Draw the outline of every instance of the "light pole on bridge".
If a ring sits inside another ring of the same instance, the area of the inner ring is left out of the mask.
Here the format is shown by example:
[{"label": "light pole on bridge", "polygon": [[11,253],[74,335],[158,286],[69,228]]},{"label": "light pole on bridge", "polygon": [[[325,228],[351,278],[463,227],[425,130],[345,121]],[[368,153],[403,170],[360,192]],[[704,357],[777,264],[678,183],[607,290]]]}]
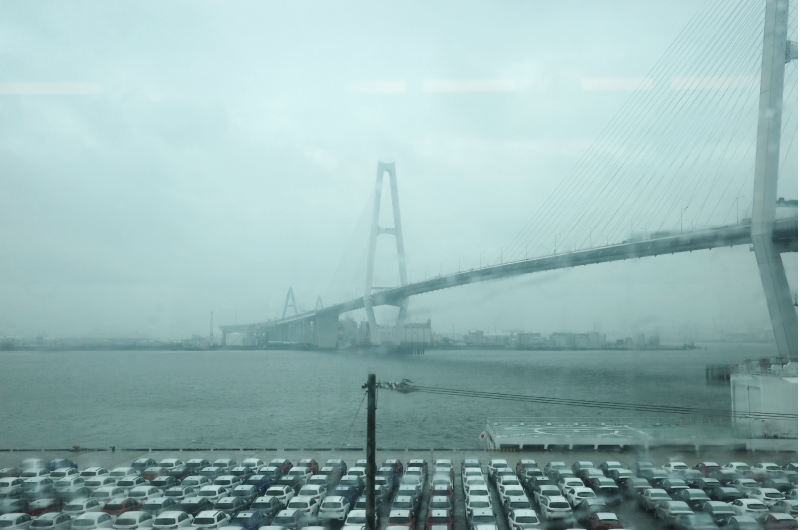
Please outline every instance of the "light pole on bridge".
[{"label": "light pole on bridge", "polygon": [[443,260],[441,263],[440,261],[440,278],[443,274],[443,271],[442,266],[444,262]]},{"label": "light pole on bridge", "polygon": [[481,251],[479,254],[479,270],[482,266],[482,254],[487,252],[485,251]]},{"label": "light pole on bridge", "polygon": [[689,208],[688,206],[681,209],[680,233],[682,234],[683,232],[683,213]]},{"label": "light pole on bridge", "polygon": [[501,247],[501,255],[500,263],[502,266],[503,262],[503,253],[505,248],[508,248],[508,246],[503,246],[505,247]]},{"label": "light pole on bridge", "polygon": [[595,228],[598,226],[593,226],[595,227],[590,227],[590,248],[594,247],[593,246],[592,241],[592,232],[593,228]]},{"label": "light pole on bridge", "polygon": [[739,223],[739,212],[740,212],[738,204],[740,198],[744,198],[744,196],[737,196],[736,199],[736,224],[738,227]]},{"label": "light pole on bridge", "polygon": [[560,234],[555,235],[554,242],[554,255],[558,254],[557,253],[557,238],[562,234],[558,233]]},{"label": "light pole on bridge", "polygon": [[460,258],[459,256],[459,274],[461,271],[461,259],[464,258],[465,258],[465,256],[461,256]]}]

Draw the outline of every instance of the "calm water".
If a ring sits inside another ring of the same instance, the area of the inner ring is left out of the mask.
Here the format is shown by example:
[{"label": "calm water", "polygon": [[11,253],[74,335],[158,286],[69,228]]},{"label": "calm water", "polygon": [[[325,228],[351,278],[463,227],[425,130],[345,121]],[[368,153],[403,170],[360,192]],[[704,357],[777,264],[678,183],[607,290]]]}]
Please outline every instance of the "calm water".
[{"label": "calm water", "polygon": [[[64,448],[77,444],[86,447],[235,447],[300,448],[341,447],[363,398],[363,384],[371,370],[383,381],[407,378],[421,385],[592,400],[729,409],[729,386],[705,384],[705,364],[729,363],[774,354],[772,345],[709,345],[707,350],[664,352],[570,352],[428,351],[424,356],[393,356],[356,352],[236,351],[214,352],[0,352],[1,448]],[[568,418],[623,416],[617,411],[586,408],[571,408],[415,393],[406,395],[382,390],[378,396],[378,447],[430,447],[475,448],[487,417],[507,416]],[[362,406],[347,443],[362,447],[367,413]]]}]

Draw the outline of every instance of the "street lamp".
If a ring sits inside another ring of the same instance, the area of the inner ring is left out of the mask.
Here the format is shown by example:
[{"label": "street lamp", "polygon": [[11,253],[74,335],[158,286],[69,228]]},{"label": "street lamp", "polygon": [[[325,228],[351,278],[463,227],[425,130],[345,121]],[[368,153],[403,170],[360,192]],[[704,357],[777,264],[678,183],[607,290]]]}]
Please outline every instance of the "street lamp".
[{"label": "street lamp", "polygon": [[459,256],[459,274],[461,271],[461,259],[464,258],[465,258],[465,256],[461,256],[460,258]]},{"label": "street lamp", "polygon": [[427,270],[428,266],[425,266],[425,271],[424,276],[425,282],[427,279]]},{"label": "street lamp", "polygon": [[440,278],[443,274],[442,270],[443,272],[442,266],[444,262],[445,261],[440,262]]},{"label": "street lamp", "polygon": [[606,246],[610,245],[609,244],[609,240],[608,236],[606,236],[602,234],[600,234],[600,238],[601,237],[605,238],[606,242]]},{"label": "street lamp", "polygon": [[680,232],[682,235],[683,231],[683,223],[682,218],[683,220],[683,215],[684,211],[688,209],[688,205],[687,207],[681,209],[680,220]]},{"label": "street lamp", "polygon": [[593,246],[592,241],[592,232],[593,228],[595,228],[598,226],[593,226],[595,227],[590,227],[590,248],[594,247]]},{"label": "street lamp", "polygon": [[558,233],[560,234],[555,235],[554,242],[554,255],[556,255],[557,251],[557,238],[562,234]]},{"label": "street lamp", "polygon": [[736,199],[736,224],[738,227],[739,223],[739,208],[738,203],[740,198],[744,198],[744,196],[737,196]]},{"label": "street lamp", "polygon": [[482,254],[486,252],[487,251],[481,251],[479,254],[479,269],[482,268]]},{"label": "street lamp", "polygon": [[501,258],[500,263],[502,266],[503,262],[503,253],[505,248],[508,248],[508,246],[503,246],[505,247],[501,247]]}]

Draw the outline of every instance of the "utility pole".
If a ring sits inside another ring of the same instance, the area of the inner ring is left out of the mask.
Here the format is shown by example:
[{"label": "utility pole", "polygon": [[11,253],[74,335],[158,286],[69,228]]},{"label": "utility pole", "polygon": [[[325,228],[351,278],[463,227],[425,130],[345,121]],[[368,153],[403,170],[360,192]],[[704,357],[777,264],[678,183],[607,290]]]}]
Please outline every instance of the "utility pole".
[{"label": "utility pole", "polygon": [[368,395],[367,422],[367,448],[366,493],[367,497],[366,508],[366,530],[376,530],[375,517],[375,480],[376,470],[376,441],[375,432],[376,424],[375,420],[376,410],[376,378],[375,374],[369,374],[366,386]]}]

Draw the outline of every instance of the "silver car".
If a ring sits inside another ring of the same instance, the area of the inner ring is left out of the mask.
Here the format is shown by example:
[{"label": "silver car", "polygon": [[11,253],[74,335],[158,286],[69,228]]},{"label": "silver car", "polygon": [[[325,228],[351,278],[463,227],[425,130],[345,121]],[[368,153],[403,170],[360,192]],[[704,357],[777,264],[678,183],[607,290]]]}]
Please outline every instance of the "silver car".
[{"label": "silver car", "polygon": [[102,507],[99,501],[95,499],[79,499],[70,502],[63,507],[62,512],[70,515],[73,519],[87,513],[95,512],[99,512]]},{"label": "silver car", "polygon": [[116,530],[132,530],[142,528],[151,527],[154,521],[153,515],[149,513],[141,511],[131,511],[120,515],[114,523],[113,528]]},{"label": "silver car", "polygon": [[33,529],[46,530],[69,530],[71,526],[71,517],[67,514],[55,512],[46,513],[33,520],[30,527]]},{"label": "silver car", "polygon": [[0,526],[5,530],[27,530],[30,526],[32,519],[29,515],[22,513],[7,513],[9,514],[0,515]]},{"label": "silver car", "polygon": [[170,510],[175,510],[176,501],[174,499],[167,497],[159,497],[153,498],[144,503],[141,510],[151,514],[151,515],[155,516]]},{"label": "silver car", "polygon": [[96,530],[102,528],[111,528],[113,524],[113,519],[109,514],[102,512],[92,512],[81,515],[72,521],[71,530]]}]

